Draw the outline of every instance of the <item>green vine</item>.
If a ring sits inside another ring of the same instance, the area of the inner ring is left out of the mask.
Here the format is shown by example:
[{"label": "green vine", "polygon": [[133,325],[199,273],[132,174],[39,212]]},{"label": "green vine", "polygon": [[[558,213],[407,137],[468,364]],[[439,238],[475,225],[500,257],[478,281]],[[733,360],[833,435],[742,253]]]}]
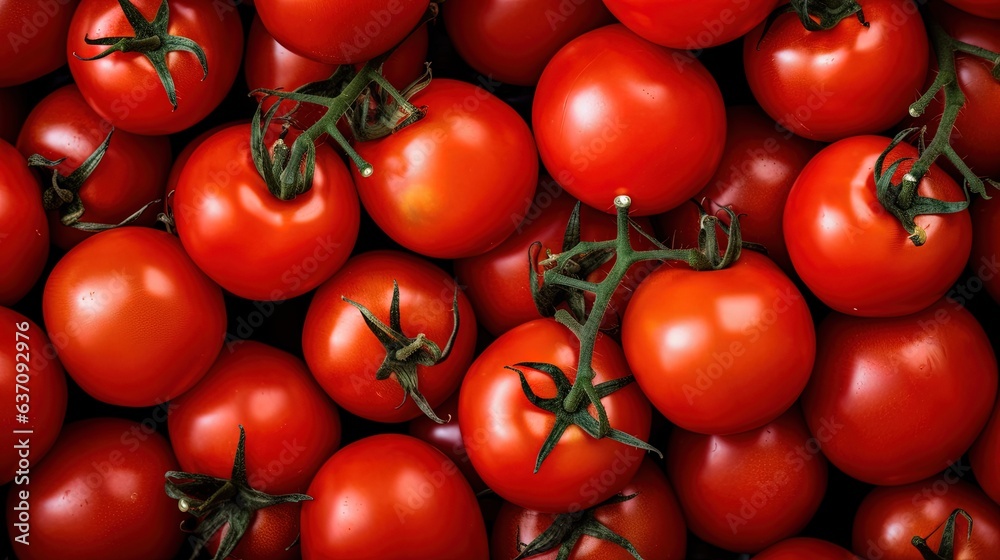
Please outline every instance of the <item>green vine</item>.
[{"label": "green vine", "polygon": [[[938,551],[933,551],[927,543],[927,539],[916,535],[912,538],[911,543],[920,553],[924,560],[955,560],[954,554],[956,535],[956,521],[959,516],[963,517],[968,522],[968,528],[966,540],[971,540],[973,527],[973,519],[968,513],[961,509],[956,509],[951,514],[944,524],[944,529]],[[931,534],[938,532],[936,528]]]}]

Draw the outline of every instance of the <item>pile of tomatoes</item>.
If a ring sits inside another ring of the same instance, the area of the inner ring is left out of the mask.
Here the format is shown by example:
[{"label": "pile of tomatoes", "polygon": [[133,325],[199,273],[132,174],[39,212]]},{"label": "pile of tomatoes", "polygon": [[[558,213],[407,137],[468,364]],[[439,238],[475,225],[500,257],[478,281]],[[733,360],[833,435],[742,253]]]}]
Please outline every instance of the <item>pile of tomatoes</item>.
[{"label": "pile of tomatoes", "polygon": [[994,560],[1000,557],[1000,413],[996,356],[1000,282],[1000,107],[1000,0],[434,0],[0,0],[0,386],[0,469],[8,543],[14,558],[464,560],[561,559],[640,560]]}]

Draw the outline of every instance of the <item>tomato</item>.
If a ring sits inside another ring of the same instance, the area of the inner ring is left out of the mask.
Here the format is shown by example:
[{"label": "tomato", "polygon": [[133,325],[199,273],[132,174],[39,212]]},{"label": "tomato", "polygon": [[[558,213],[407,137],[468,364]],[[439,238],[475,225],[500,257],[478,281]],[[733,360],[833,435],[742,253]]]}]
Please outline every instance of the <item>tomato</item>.
[{"label": "tomato", "polygon": [[330,65],[349,64],[367,61],[387,51],[400,42],[417,26],[429,5],[428,0],[336,0],[318,3],[311,0],[256,0],[255,7],[262,22],[272,36],[289,50],[302,56]]},{"label": "tomato", "polygon": [[196,268],[173,236],[151,228],[125,227],[104,232],[80,243],[58,262],[46,282],[42,303],[45,323],[68,373],[88,393],[99,400],[121,406],[152,406],[177,397],[193,386],[208,370],[222,347],[226,325],[226,314],[221,290]]},{"label": "tomato", "polygon": [[[918,247],[913,244],[899,221],[888,212],[878,200],[873,172],[875,162],[891,141],[874,135],[846,139],[825,148],[809,162],[792,187],[784,210],[783,229],[790,257],[797,273],[812,292],[834,310],[852,315],[880,317],[905,315],[925,309],[945,294],[962,272],[967,262],[971,244],[971,221],[967,211],[944,215],[924,215],[916,217],[916,224],[926,232],[926,243]],[[919,185],[917,195],[959,202],[965,198],[961,188],[937,166],[932,166]],[[907,144],[899,144],[885,159],[885,169],[901,158],[917,158],[917,149]],[[893,176],[893,184],[899,184],[913,161],[904,161]]]},{"label": "tomato", "polygon": [[1000,461],[1000,404],[999,402],[990,419],[971,449],[969,455],[970,462],[977,481],[984,491],[996,502],[1000,505],[1000,470],[996,469]]},{"label": "tomato", "polygon": [[753,557],[753,560],[799,560],[806,558],[813,560],[857,560],[856,556],[847,550],[826,541],[810,538],[792,538],[778,543],[770,547]]},{"label": "tomato", "polygon": [[[787,251],[781,226],[783,211],[788,194],[798,175],[818,149],[818,145],[784,131],[758,108],[749,106],[727,107],[727,138],[721,162],[714,176],[693,199],[701,202],[706,212],[720,217],[726,224],[730,220],[720,209],[729,206],[741,216],[739,222],[744,240],[761,244],[767,249],[767,255],[788,274],[794,273]],[[677,208],[657,218],[655,224],[668,245],[677,248],[698,247],[699,213],[694,204],[683,204]]]},{"label": "tomato", "polygon": [[15,143],[20,129],[27,115],[28,103],[26,94],[23,88],[6,87],[0,89],[0,106],[4,107],[4,111],[0,111],[0,139],[11,144]]},{"label": "tomato", "polygon": [[431,558],[443,560],[485,560],[489,557],[486,530],[473,492],[450,459],[430,445],[412,437],[396,434],[380,434],[363,439],[345,447],[332,456],[318,472],[307,493],[314,500],[304,502],[302,509],[302,544],[303,559],[339,558],[393,560],[416,558]]},{"label": "tomato", "polygon": [[183,518],[174,501],[164,495],[164,472],[176,469],[177,464],[167,440],[155,432],[144,431],[138,423],[116,418],[94,418],[67,425],[43,462],[31,468],[30,485],[11,485],[7,500],[7,512],[23,510],[16,518],[27,525],[20,529],[9,519],[7,528],[18,558],[24,560],[63,558],[94,560],[113,558],[124,560],[168,560],[175,557],[185,535],[177,529]]},{"label": "tomato", "polygon": [[619,24],[591,31],[570,42],[551,59],[539,81],[532,109],[533,128],[541,157],[550,175],[573,196],[597,209],[614,214],[613,199],[620,194],[632,196],[632,214],[642,216],[660,213],[675,207],[693,196],[712,176],[720,162],[726,133],[725,112],[719,86],[698,60],[688,54],[649,43]]},{"label": "tomato", "polygon": [[713,0],[694,2],[683,0],[669,0],[657,2],[645,2],[641,0],[604,0],[611,12],[634,33],[652,42],[669,47],[697,52],[732,41],[744,35],[764,20],[780,2],[776,0]]},{"label": "tomato", "polygon": [[[204,141],[190,157],[179,178],[173,201],[174,218],[181,242],[195,263],[226,290],[246,299],[278,301],[298,296],[312,290],[332,275],[347,260],[356,240],[360,222],[360,211],[355,190],[345,167],[331,147],[323,145],[317,147],[315,176],[310,190],[289,201],[282,201],[270,193],[255,167],[250,153],[250,127],[241,123],[222,130]],[[259,242],[246,243],[251,237]]]},{"label": "tomato", "polygon": [[[524,362],[550,363],[562,370],[571,383],[575,379],[579,348],[578,340],[568,329],[551,319],[538,319],[512,329],[493,342],[473,363],[463,382],[459,399],[459,422],[466,448],[476,470],[489,487],[504,499],[524,508],[547,513],[577,511],[594,506],[621,491],[638,470],[645,454],[643,450],[620,443],[609,438],[595,439],[577,426],[569,426],[538,471],[534,472],[536,460],[543,443],[555,424],[555,416],[530,403],[524,393],[517,373],[505,368]],[[650,433],[651,409],[638,387],[632,384],[602,399],[611,427],[645,441]],[[596,384],[631,375],[618,344],[601,334],[595,344],[593,367]],[[556,392],[552,378],[532,368],[519,367],[535,394],[543,398],[555,397]]]},{"label": "tomato", "polygon": [[809,379],[815,355],[815,337],[809,308],[794,284],[765,256],[746,250],[732,267],[718,271],[694,271],[686,267],[662,266],[638,286],[623,321],[623,348],[641,389],[664,416],[686,430],[710,434],[729,434],[755,429],[777,418],[795,402]]},{"label": "tomato", "polygon": [[460,56],[480,73],[505,83],[528,86],[536,84],[546,64],[561,47],[581,34],[614,21],[601,0],[575,0],[571,3],[555,0],[466,0],[443,5],[443,18],[448,34]]},{"label": "tomato", "polygon": [[[482,88],[454,80],[437,79],[410,100],[415,105],[429,107],[423,119],[385,138],[356,144],[357,152],[374,167],[374,175],[364,179],[354,166],[352,171],[363,205],[379,227],[394,240],[408,249],[435,258],[461,258],[483,253],[500,243],[515,230],[517,223],[511,216],[523,215],[531,201],[538,175],[537,155],[531,133],[526,124],[513,109]],[[475,188],[468,186],[474,176]]]},{"label": "tomato", "polygon": [[[989,199],[977,198],[971,206],[971,211],[973,230],[972,247],[969,266],[975,273],[974,278],[981,282],[981,286],[977,288],[974,284],[976,280],[971,279],[966,287],[980,289],[983,285],[994,300],[1000,302],[1000,264],[996,261],[1000,255],[1000,203],[993,198]],[[955,296],[957,300],[962,297],[973,297],[967,291],[960,296]]]},{"label": "tomato", "polygon": [[915,0],[866,0],[862,5],[867,27],[854,16],[848,17],[828,31],[807,31],[796,13],[785,13],[776,18],[763,37],[764,23],[752,31],[744,39],[743,57],[749,84],[758,102],[771,117],[794,133],[807,138],[829,142],[856,135],[876,133],[889,128],[906,117],[915,94],[923,84],[928,70],[929,42]]},{"label": "tomato", "polygon": [[[81,186],[79,194],[85,210],[79,221],[112,225],[118,224],[146,205],[164,196],[164,181],[171,164],[170,144],[166,137],[142,136],[116,129],[100,163]],[[55,169],[66,178],[98,149],[112,130],[111,125],[94,112],[84,100],[76,86],[69,85],[49,94],[32,111],[20,132],[17,147],[26,158],[36,153],[50,160],[66,159]],[[67,250],[93,234],[61,224],[59,212],[49,212],[49,225],[53,244]],[[152,206],[133,224],[151,226],[156,222],[157,210]],[[49,186],[52,171],[43,168],[44,184]]]},{"label": "tomato", "polygon": [[[282,503],[258,510],[253,514],[253,518],[240,541],[227,558],[238,560],[295,560],[301,557],[298,542],[300,525],[299,520],[301,509],[301,503]],[[228,525],[215,533],[205,546],[214,559],[221,542],[228,530]]]},{"label": "tomato", "polygon": [[972,535],[968,538],[969,525],[963,517],[957,518],[955,526],[954,560],[985,560],[1000,557],[1000,506],[992,502],[973,485],[959,480],[957,473],[948,473],[942,476],[902,486],[876,488],[864,499],[854,519],[853,534],[853,550],[866,558],[878,558],[882,560],[920,560],[922,556],[910,541],[915,536],[926,538],[928,547],[937,552],[940,546],[944,524],[955,509],[962,508],[973,518]]},{"label": "tomato", "polygon": [[0,139],[0,241],[0,267],[4,272],[0,277],[0,305],[9,306],[19,301],[32,287],[43,271],[49,253],[49,232],[38,183],[25,164],[24,160],[14,147]]},{"label": "tomato", "polygon": [[996,19],[1000,19],[1000,3],[995,0],[943,0],[946,2],[968,13],[977,15],[984,18]]},{"label": "tomato", "polygon": [[[6,483],[16,479],[20,485],[30,475],[31,467],[44,457],[59,435],[67,407],[67,387],[64,371],[45,332],[26,317],[10,309],[0,307],[0,324],[5,340],[0,349],[0,392],[12,410],[0,417],[0,443],[6,451],[0,461],[0,483]],[[29,430],[27,434],[17,433],[18,430]]]},{"label": "tomato", "polygon": [[147,21],[152,21],[164,1],[169,9],[168,34],[193,40],[204,52],[207,63],[207,77],[196,54],[179,51],[166,55],[166,65],[176,89],[176,108],[172,103],[150,60],[142,52],[116,52],[98,60],[83,60],[101,54],[108,46],[86,44],[85,38],[132,37],[136,35],[118,0],[82,0],[70,26],[67,48],[70,71],[83,96],[98,114],[117,128],[138,134],[153,135],[174,133],[188,128],[200,121],[219,105],[234,82],[240,66],[243,46],[242,24],[234,7],[200,0],[129,0]]},{"label": "tomato", "polygon": [[671,434],[667,451],[667,473],[675,489],[690,530],[701,539],[727,550],[754,553],[797,533],[806,525],[820,505],[827,483],[827,462],[811,437],[798,409],[793,408],[768,425],[748,432],[725,436],[702,435],[678,429]]},{"label": "tomato", "polygon": [[463,441],[458,419],[458,391],[442,404],[435,408],[435,412],[443,419],[449,420],[443,424],[439,424],[423,414],[410,421],[408,425],[408,433],[412,436],[427,442],[442,452],[455,463],[474,491],[478,493],[486,489],[486,485],[475,470],[469,458]]},{"label": "tomato", "polygon": [[0,3],[0,36],[4,37],[0,44],[0,59],[7,62],[0,67],[0,87],[22,84],[40,77],[66,64],[66,37],[74,11],[81,0],[5,0]]},{"label": "tomato", "polygon": [[929,476],[962,457],[986,423],[997,393],[997,364],[987,336],[973,316],[961,307],[944,299],[921,313],[899,318],[865,319],[834,314],[826,318],[819,327],[816,366],[801,403],[808,423],[819,439],[819,429],[834,427],[836,434],[823,441],[823,450],[832,463],[848,475],[865,482],[884,485],[907,484]]},{"label": "tomato", "polygon": [[[453,305],[456,289],[455,283],[444,271],[417,257],[394,251],[376,251],[360,255],[350,260],[340,272],[320,287],[311,303],[303,331],[303,351],[309,367],[319,382],[335,401],[353,414],[379,422],[401,422],[410,420],[422,414],[411,394],[404,390],[399,369],[393,369],[392,379],[376,380],[376,374],[387,355],[385,346],[367,324],[359,309],[341,298],[347,297],[365,307],[379,320],[391,328],[390,307],[393,300],[394,282],[398,284],[400,332],[411,339],[423,336],[443,351],[455,327]],[[433,366],[415,365],[416,387],[432,408],[440,404],[457,389],[473,357],[476,339],[476,319],[468,298],[458,293],[458,330],[450,355]]]},{"label": "tomato", "polygon": [[[651,459],[645,459],[634,477],[620,492],[620,496],[635,496],[630,500],[615,504],[599,505],[592,511],[593,519],[624,538],[634,546],[644,560],[680,560],[685,557],[686,539],[686,528],[677,500],[666,477]],[[492,560],[513,560],[520,552],[518,545],[530,543],[551,526],[557,516],[553,514],[539,513],[506,503],[502,508],[492,533]],[[584,534],[573,549],[567,560],[598,558],[605,560],[634,560],[634,556],[616,544]],[[534,560],[556,560],[558,551],[557,547],[550,552],[531,556]]]}]

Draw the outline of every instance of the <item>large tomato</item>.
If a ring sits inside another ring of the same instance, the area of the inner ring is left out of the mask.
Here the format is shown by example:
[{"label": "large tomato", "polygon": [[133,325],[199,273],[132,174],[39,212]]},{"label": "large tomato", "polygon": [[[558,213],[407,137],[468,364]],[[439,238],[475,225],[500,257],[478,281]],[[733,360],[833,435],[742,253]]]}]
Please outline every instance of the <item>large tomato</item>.
[{"label": "large tomato", "polygon": [[138,227],[125,227],[103,232],[80,243],[60,260],[47,280],[43,296],[43,308],[45,323],[67,371],[82,388],[97,399],[121,406],[153,406],[177,397],[197,383],[215,360],[223,344],[226,325],[226,313],[221,290],[197,268],[174,237],[161,231]]},{"label": "large tomato", "polygon": [[704,49],[732,41],[744,35],[764,20],[780,2],[776,0],[703,0],[696,2],[685,0],[669,0],[654,2],[639,0],[604,0],[605,4],[617,18],[631,30],[645,39],[664,46],[698,52]]},{"label": "large tomato", "polygon": [[80,0],[1,0],[0,6],[0,58],[6,62],[0,66],[0,87],[22,84],[40,77],[66,64],[66,36],[74,12]]},{"label": "large tomato", "polygon": [[623,320],[622,339],[626,357],[644,393],[664,416],[686,430],[710,434],[730,434],[757,428],[777,418],[796,401],[810,377],[815,354],[815,338],[811,314],[800,292],[776,265],[758,253],[745,250],[734,266],[718,271],[695,271],[683,266],[663,265],[638,286]]},{"label": "large tomato", "polygon": [[513,109],[482,88],[456,80],[437,79],[410,100],[417,106],[427,106],[426,117],[385,138],[356,144],[357,152],[374,167],[374,174],[364,179],[355,167],[352,171],[362,202],[374,221],[394,240],[409,249],[434,258],[460,258],[480,254],[499,244],[515,230],[517,222],[510,217],[523,215],[530,204],[538,176],[538,162],[533,139],[527,125]]},{"label": "large tomato", "polygon": [[49,231],[38,182],[27,167],[22,156],[14,147],[0,139],[0,268],[4,271],[0,278],[0,305],[9,306],[19,301],[33,286],[43,271],[49,252]]},{"label": "large tomato", "polygon": [[716,170],[722,154],[726,131],[725,109],[718,85],[701,63],[688,54],[651,44],[618,24],[588,32],[564,46],[547,65],[538,84],[532,108],[533,127],[541,156],[550,175],[572,195],[596,209],[614,213],[613,200],[618,195],[631,195],[633,215],[653,215],[678,206],[702,188]]},{"label": "large tomato", "polygon": [[[924,311],[907,317],[874,319],[831,314],[819,326],[816,367],[801,400],[805,416],[831,462],[848,475],[868,483],[887,485],[907,484],[930,476],[962,457],[987,422],[997,393],[997,365],[988,337],[973,316],[963,308],[945,299]],[[835,435],[821,439],[819,430],[836,431]]]},{"label": "large tomato", "polygon": [[67,48],[70,71],[83,96],[98,114],[116,127],[139,134],[169,134],[188,128],[200,121],[219,105],[234,82],[240,66],[243,47],[242,25],[237,11],[231,5],[200,0],[128,0],[146,21],[153,21],[165,3],[169,11],[166,33],[193,41],[204,50],[208,75],[193,52],[177,51],[166,54],[166,65],[176,89],[176,107],[171,103],[165,87],[148,58],[142,52],[115,52],[97,60],[83,60],[99,55],[110,47],[103,45],[87,45],[85,38],[132,37],[137,34],[128,21],[119,0],[81,0],[70,27]]},{"label": "large tomato", "polygon": [[[970,256],[969,267],[975,274],[972,278],[978,279],[986,289],[994,301],[1000,302],[1000,249],[1000,203],[995,196],[989,199],[979,198],[972,202],[971,211],[973,229],[972,248]],[[955,299],[970,298],[972,294],[960,292]],[[981,288],[971,284],[969,288]]]},{"label": "large tomato", "polygon": [[996,502],[1000,505],[1000,452],[1000,403],[998,403],[987,425],[978,437],[969,454],[971,465],[977,481],[984,491]]},{"label": "large tomato", "polygon": [[[876,160],[890,143],[888,137],[860,136],[846,139],[827,147],[813,158],[798,177],[788,197],[783,216],[783,230],[790,257],[797,273],[813,293],[834,310],[852,315],[881,317],[906,315],[926,308],[945,294],[962,272],[967,262],[972,240],[971,221],[967,210],[953,214],[916,216],[916,225],[926,233],[925,245],[915,246],[897,219],[885,209],[876,196],[876,184],[873,172]],[[961,187],[937,166],[932,166],[919,185],[917,195],[949,201],[965,200]],[[917,149],[907,144],[899,144],[885,159],[885,169],[902,158],[917,158]],[[902,162],[893,177],[893,184],[899,184],[912,165],[912,160]]]},{"label": "large tomato", "polygon": [[857,560],[856,556],[846,549],[826,541],[812,538],[792,538],[778,543],[755,555],[752,560],[800,560],[804,559],[815,560]]},{"label": "large tomato", "polygon": [[829,31],[808,31],[795,13],[786,13],[777,17],[763,37],[764,23],[752,31],[744,39],[743,57],[750,86],[758,102],[778,123],[799,135],[820,141],[832,141],[855,135],[877,133],[889,128],[907,116],[910,103],[924,82],[928,69],[929,42],[915,0],[867,0],[861,3],[868,26],[863,25],[856,16],[847,17]]},{"label": "large tomato", "polygon": [[1000,19],[1000,3],[995,0],[943,0],[946,2],[966,12],[986,18],[995,19]]},{"label": "large tomato", "polygon": [[[605,438],[597,440],[575,425],[567,429],[537,472],[533,472],[543,443],[555,424],[556,416],[533,405],[524,394],[518,374],[506,368],[524,362],[548,363],[557,366],[571,382],[575,379],[579,348],[578,340],[568,329],[551,319],[539,319],[510,330],[488,347],[472,365],[462,384],[459,405],[459,421],[465,446],[475,468],[489,487],[507,501],[535,511],[559,513],[591,508],[622,490],[640,467],[645,451]],[[631,384],[602,400],[612,427],[645,441],[650,433],[651,409],[638,387]],[[619,346],[605,335],[597,337],[594,355],[595,384],[631,375]],[[531,368],[519,367],[535,394],[543,398],[556,397],[556,387],[551,377]]]},{"label": "large tomato", "polygon": [[396,434],[383,434],[369,437],[345,447],[332,456],[318,472],[307,493],[314,500],[304,502],[301,521],[303,560],[350,558],[360,560],[407,560],[413,558],[432,558],[438,560],[485,560],[489,557],[486,530],[473,492],[452,461],[432,446],[415,438]]}]

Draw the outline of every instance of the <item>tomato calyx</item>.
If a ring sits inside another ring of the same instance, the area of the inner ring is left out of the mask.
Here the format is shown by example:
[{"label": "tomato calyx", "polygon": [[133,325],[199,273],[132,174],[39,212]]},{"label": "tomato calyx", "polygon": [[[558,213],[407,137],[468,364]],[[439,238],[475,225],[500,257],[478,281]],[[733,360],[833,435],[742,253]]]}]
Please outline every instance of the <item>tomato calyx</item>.
[{"label": "tomato calyx", "polygon": [[279,504],[312,500],[310,496],[302,494],[270,495],[252,488],[248,481],[245,457],[245,428],[240,424],[240,437],[236,452],[231,478],[227,480],[200,474],[172,471],[165,472],[165,490],[168,496],[177,500],[180,509],[194,516],[196,520],[193,532],[198,537],[191,558],[196,558],[214,534],[228,525],[227,530],[213,559],[220,560],[227,558],[236,547],[246,532],[256,511]]},{"label": "tomato calyx", "polygon": [[[911,544],[921,553],[923,560],[953,560],[956,535],[956,521],[959,516],[965,518],[968,524],[966,540],[972,539],[973,519],[967,512],[961,509],[955,509],[945,522],[940,545],[937,552],[933,551],[928,545],[925,538],[918,536],[912,537]],[[932,534],[938,530],[936,528]]]},{"label": "tomato calyx", "polygon": [[385,358],[376,373],[376,379],[382,381],[389,379],[393,375],[404,391],[403,400],[396,408],[402,407],[409,396],[427,417],[440,425],[448,422],[438,417],[418,387],[418,366],[431,367],[447,359],[450,353],[459,330],[460,320],[458,301],[458,289],[455,290],[453,301],[453,329],[443,349],[421,333],[411,339],[402,333],[401,319],[399,302],[400,298],[398,283],[394,280],[390,312],[389,325],[385,324],[363,305],[344,296],[342,300],[358,309],[366,324],[386,350]]},{"label": "tomato calyx", "polygon": [[842,21],[852,16],[856,17],[861,25],[868,28],[871,24],[866,21],[862,7],[856,0],[790,0],[790,3],[778,7],[768,15],[760,38],[757,45],[758,51],[768,31],[779,17],[785,14],[792,13],[796,14],[805,28],[809,31],[826,31],[834,28]]},{"label": "tomato calyx", "polygon": [[167,53],[181,51],[195,54],[203,70],[202,81],[208,77],[208,66],[205,52],[197,42],[187,38],[168,34],[169,9],[167,0],[162,0],[154,19],[147,21],[130,0],[117,0],[128,22],[136,33],[131,37],[124,36],[96,38],[92,39],[87,35],[84,40],[87,45],[109,45],[107,49],[92,57],[85,58],[73,53],[77,58],[84,61],[91,61],[103,58],[117,52],[138,52],[147,58],[153,67],[163,86],[173,109],[177,110],[177,94],[173,79],[166,61]]},{"label": "tomato calyx", "polygon": [[637,560],[643,559],[632,543],[596,519],[594,512],[603,507],[626,502],[635,498],[638,494],[623,495],[619,494],[595,506],[578,512],[561,514],[557,516],[550,527],[529,543],[518,542],[519,555],[513,560],[521,560],[547,552],[557,547],[559,551],[556,560],[567,560],[579,540],[584,536],[588,536],[616,544],[630,554]]}]

